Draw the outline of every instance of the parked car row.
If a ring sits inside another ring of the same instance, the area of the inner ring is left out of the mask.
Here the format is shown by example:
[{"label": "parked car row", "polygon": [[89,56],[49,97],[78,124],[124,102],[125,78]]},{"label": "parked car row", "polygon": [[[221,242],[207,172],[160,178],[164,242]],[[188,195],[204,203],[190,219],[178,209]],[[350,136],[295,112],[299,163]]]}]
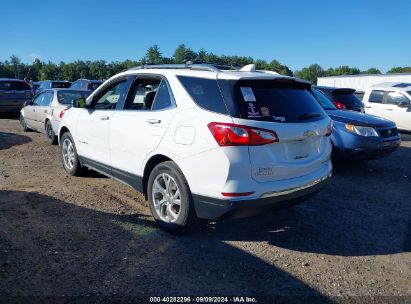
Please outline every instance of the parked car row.
[{"label": "parked car row", "polygon": [[95,80],[81,79],[77,80],[72,83],[67,81],[55,80],[48,80],[40,82],[33,82],[29,84],[22,80],[16,79],[12,79],[0,78],[0,113],[19,113],[21,109],[33,99],[33,97],[47,90],[54,89],[71,88],[69,89],[78,90],[93,91],[104,82],[100,80]]},{"label": "parked car row", "polygon": [[291,205],[313,195],[326,186],[332,174],[331,153],[338,157],[375,158],[395,151],[401,140],[394,122],[355,111],[338,109],[334,101],[352,101],[353,92],[348,90],[332,91],[332,97],[344,95],[343,99],[328,99],[328,90],[313,88],[308,82],[287,76],[256,70],[253,64],[238,70],[223,70],[211,65],[199,64],[160,65],[135,68],[111,77],[93,92],[68,89],[49,89],[39,95],[21,111],[21,124],[25,130],[31,128],[46,133],[51,144],[58,138],[63,166],[68,174],[79,176],[88,168],[121,181],[144,193],[153,216],[160,226],[169,230],[189,229],[200,219],[218,219],[223,217],[242,216],[273,206]]}]

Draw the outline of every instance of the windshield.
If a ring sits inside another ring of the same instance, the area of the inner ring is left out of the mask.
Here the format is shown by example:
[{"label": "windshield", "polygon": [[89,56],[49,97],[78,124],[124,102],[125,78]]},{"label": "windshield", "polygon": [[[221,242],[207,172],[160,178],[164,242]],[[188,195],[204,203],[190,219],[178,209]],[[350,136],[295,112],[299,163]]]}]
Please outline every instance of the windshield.
[{"label": "windshield", "polygon": [[322,107],[323,109],[328,110],[335,110],[337,109],[334,105],[326,96],[316,89],[314,88],[312,88],[312,92],[315,97]]},{"label": "windshield", "polygon": [[59,90],[57,94],[58,101],[59,103],[68,105],[72,104],[73,101],[80,98],[87,98],[91,93],[92,92],[85,91],[63,90]]},{"label": "windshield", "polygon": [[407,92],[411,97],[411,91],[407,91]]}]

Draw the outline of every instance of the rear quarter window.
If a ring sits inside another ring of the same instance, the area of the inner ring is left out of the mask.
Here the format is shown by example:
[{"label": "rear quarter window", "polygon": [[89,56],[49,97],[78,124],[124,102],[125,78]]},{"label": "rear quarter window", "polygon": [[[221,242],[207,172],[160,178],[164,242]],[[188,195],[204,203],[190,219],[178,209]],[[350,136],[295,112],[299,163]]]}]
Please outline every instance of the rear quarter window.
[{"label": "rear quarter window", "polygon": [[179,76],[177,77],[185,89],[189,94],[196,104],[202,108],[210,111],[227,115],[228,113],[227,108],[221,94],[220,89],[218,85],[217,80],[213,79],[200,78],[196,77]]}]

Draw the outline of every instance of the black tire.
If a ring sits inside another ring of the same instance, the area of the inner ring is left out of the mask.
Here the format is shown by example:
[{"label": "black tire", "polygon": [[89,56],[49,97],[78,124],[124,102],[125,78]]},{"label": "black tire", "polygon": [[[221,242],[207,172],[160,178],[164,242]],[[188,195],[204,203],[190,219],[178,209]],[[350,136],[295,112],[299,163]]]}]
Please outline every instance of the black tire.
[{"label": "black tire", "polygon": [[[171,232],[188,232],[197,226],[199,219],[197,218],[191,193],[189,186],[180,168],[172,161],[168,161],[158,164],[152,171],[149,177],[147,187],[147,197],[150,210],[154,218],[160,227]],[[180,191],[180,199],[181,203],[177,219],[173,222],[167,222],[161,218],[154,205],[153,190],[154,181],[163,173],[171,176],[176,183],[179,191]]]},{"label": "black tire", "polygon": [[[81,176],[85,173],[85,168],[81,166],[74,142],[74,141],[70,133],[71,132],[67,132],[62,135],[61,139],[60,150],[60,155],[62,163],[64,168],[67,173],[73,176]],[[71,168],[67,165],[63,155],[65,147],[65,142],[70,142],[72,146],[73,150],[73,154],[74,159],[72,161],[73,166]]]},{"label": "black tire", "polygon": [[48,140],[48,142],[52,145],[58,144],[57,143],[57,138],[54,132],[50,121],[48,119],[45,126],[46,135]]},{"label": "black tire", "polygon": [[24,132],[25,132],[29,131],[29,127],[28,129],[27,124],[25,120],[23,115],[21,114],[20,113],[19,121],[22,128]]}]

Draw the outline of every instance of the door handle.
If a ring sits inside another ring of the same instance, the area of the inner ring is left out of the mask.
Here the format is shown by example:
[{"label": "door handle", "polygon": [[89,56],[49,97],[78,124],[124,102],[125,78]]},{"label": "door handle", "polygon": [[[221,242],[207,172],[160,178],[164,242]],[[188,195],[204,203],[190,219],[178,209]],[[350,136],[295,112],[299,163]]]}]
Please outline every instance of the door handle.
[{"label": "door handle", "polygon": [[147,119],[146,122],[152,124],[157,124],[161,123],[161,120],[157,119]]},{"label": "door handle", "polygon": [[33,112],[35,112],[35,109],[33,109]]},{"label": "door handle", "polygon": [[387,109],[385,110],[392,111],[393,111],[393,109]]},{"label": "door handle", "polygon": [[371,106],[365,106],[365,108],[371,108]]},{"label": "door handle", "polygon": [[109,120],[109,117],[107,116],[102,116],[101,115],[100,120]]}]

